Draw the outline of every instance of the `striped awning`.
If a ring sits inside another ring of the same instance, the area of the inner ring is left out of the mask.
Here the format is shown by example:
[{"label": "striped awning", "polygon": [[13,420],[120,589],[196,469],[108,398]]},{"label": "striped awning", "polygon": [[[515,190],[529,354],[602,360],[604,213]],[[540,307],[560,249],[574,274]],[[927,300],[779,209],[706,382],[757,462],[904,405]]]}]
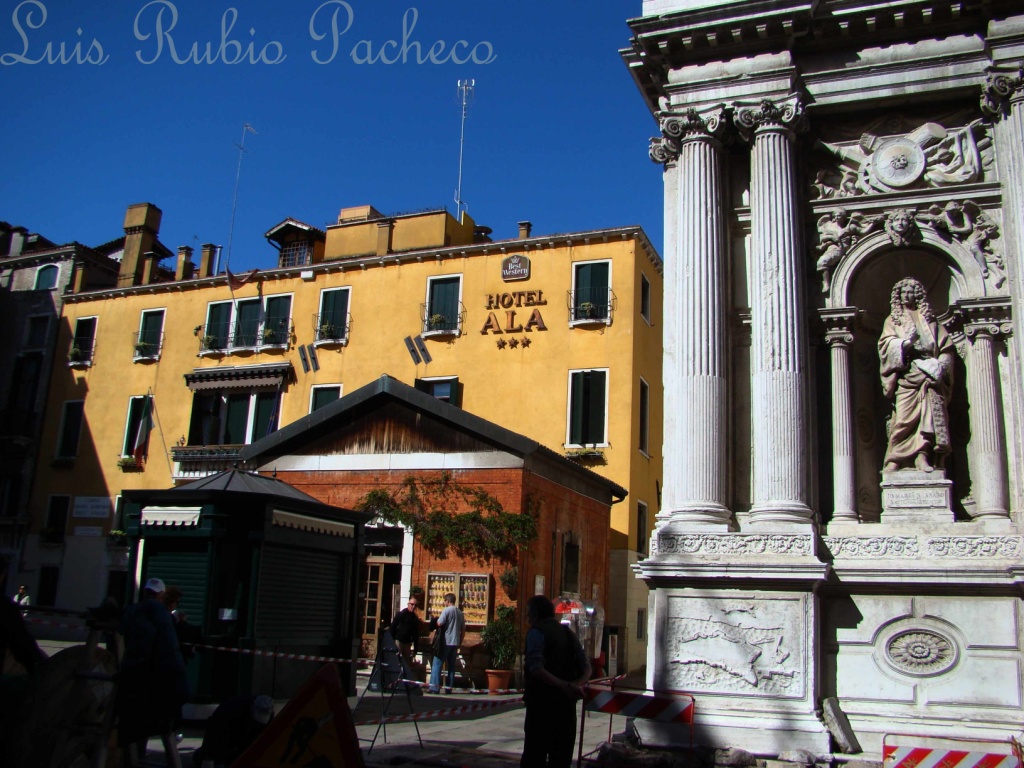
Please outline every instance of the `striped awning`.
[{"label": "striped awning", "polygon": [[353,538],[356,530],[354,525],[282,510],[273,509],[272,524],[284,527],[342,537]]},{"label": "striped awning", "polygon": [[279,387],[292,370],[291,363],[250,366],[230,366],[194,369],[193,372],[184,374],[186,384],[192,391],[217,390],[231,388],[247,389],[262,387]]},{"label": "striped awning", "polygon": [[144,526],[170,526],[189,527],[198,525],[201,507],[153,506],[147,506],[142,509],[140,524]]}]

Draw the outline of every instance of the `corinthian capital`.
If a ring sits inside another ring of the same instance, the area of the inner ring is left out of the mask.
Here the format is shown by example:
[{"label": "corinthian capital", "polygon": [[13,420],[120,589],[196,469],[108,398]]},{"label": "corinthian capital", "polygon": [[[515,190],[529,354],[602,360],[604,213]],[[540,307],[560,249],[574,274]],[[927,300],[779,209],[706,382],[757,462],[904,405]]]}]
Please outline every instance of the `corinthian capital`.
[{"label": "corinthian capital", "polygon": [[983,113],[992,118],[997,119],[1009,113],[1010,100],[1024,96],[1024,66],[1016,69],[1008,68],[990,67],[987,72],[986,81],[983,87],[980,106]]},{"label": "corinthian capital", "polygon": [[748,140],[758,129],[773,128],[784,128],[798,133],[804,129],[806,121],[804,109],[799,96],[794,94],[781,101],[766,98],[755,104],[747,104],[737,103],[734,107],[733,121],[741,135]]}]

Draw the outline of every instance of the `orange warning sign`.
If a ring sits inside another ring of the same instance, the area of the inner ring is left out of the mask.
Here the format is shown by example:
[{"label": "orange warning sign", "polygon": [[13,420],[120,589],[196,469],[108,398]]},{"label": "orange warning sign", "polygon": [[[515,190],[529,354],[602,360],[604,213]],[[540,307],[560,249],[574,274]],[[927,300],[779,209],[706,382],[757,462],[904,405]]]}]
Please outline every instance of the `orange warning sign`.
[{"label": "orange warning sign", "polygon": [[276,715],[253,745],[232,764],[233,768],[279,768],[286,766],[300,768],[363,768],[364,764],[350,711],[334,664],[327,664],[311,677],[281,711]]}]

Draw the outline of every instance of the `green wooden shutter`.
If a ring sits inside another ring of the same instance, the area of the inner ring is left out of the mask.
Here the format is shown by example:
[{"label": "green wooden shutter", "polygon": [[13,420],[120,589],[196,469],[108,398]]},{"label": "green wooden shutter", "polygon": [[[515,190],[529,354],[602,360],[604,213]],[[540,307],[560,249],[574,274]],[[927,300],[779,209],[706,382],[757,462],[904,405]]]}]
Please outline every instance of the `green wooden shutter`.
[{"label": "green wooden shutter", "polygon": [[570,419],[570,443],[577,445],[596,444],[604,443],[606,373],[602,371],[580,371],[572,374]]},{"label": "green wooden shutter", "polygon": [[343,579],[349,571],[341,567],[348,563],[348,556],[337,553],[276,545],[267,543],[262,549],[255,626],[255,634],[262,639],[322,645],[327,645],[337,640],[343,617],[346,621],[352,617],[342,615],[343,600],[342,589]]},{"label": "green wooden shutter", "polygon": [[264,338],[264,343],[278,344],[285,343],[290,329],[290,322],[291,296],[275,296],[267,299]]},{"label": "green wooden shutter", "polygon": [[230,333],[230,321],[231,305],[227,303],[209,305],[207,323],[205,334],[209,339],[206,349],[223,349],[227,347],[227,343]]},{"label": "green wooden shutter", "polygon": [[243,301],[238,301],[237,310],[236,324],[233,342],[235,346],[255,346],[257,342],[261,307],[259,299]]},{"label": "green wooden shutter", "polygon": [[256,441],[276,430],[279,393],[275,392],[261,392],[256,395],[256,399],[252,441]]},{"label": "green wooden shutter", "polygon": [[[575,298],[574,305],[577,311],[577,317],[607,318],[609,313],[609,263],[604,262],[577,265],[576,270]],[[585,303],[593,306],[593,310],[588,314],[579,311],[579,307]]]},{"label": "green wooden shutter", "polygon": [[154,352],[159,348],[160,341],[162,333],[164,318],[164,311],[145,312],[142,317],[142,321],[139,339],[140,343],[151,345]]},{"label": "green wooden shutter", "polygon": [[428,319],[436,315],[443,315],[445,320],[441,323],[432,324],[432,330],[457,330],[459,320],[459,296],[460,278],[456,277],[431,281],[430,301],[428,311]]},{"label": "green wooden shutter", "polygon": [[250,402],[251,395],[247,393],[233,394],[228,396],[224,431],[223,444],[232,445],[245,444],[246,442]]},{"label": "green wooden shutter", "polygon": [[340,387],[319,387],[313,390],[313,394],[312,411],[315,411],[339,399],[340,393]]},{"label": "green wooden shutter", "polygon": [[322,294],[321,316],[320,325],[332,325],[339,336],[344,334],[348,310],[349,290],[334,290],[326,291]]}]

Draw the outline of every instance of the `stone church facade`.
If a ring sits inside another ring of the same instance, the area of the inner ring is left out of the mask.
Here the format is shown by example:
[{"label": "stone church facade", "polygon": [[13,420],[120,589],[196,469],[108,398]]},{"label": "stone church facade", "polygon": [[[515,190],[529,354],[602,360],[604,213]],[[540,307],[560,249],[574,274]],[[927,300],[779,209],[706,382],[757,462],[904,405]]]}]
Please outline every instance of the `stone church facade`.
[{"label": "stone church facade", "polygon": [[[1024,287],[1024,22],[1019,3],[935,1],[645,0],[624,58],[660,129],[649,155],[665,168],[664,489],[649,557],[634,568],[650,589],[648,684],[696,694],[698,741],[767,754],[801,746],[821,755],[844,750],[876,759],[885,733],[1002,740],[1021,735],[1024,554],[1024,369],[1021,358]],[[678,733],[641,725],[645,743],[673,742]]]}]

